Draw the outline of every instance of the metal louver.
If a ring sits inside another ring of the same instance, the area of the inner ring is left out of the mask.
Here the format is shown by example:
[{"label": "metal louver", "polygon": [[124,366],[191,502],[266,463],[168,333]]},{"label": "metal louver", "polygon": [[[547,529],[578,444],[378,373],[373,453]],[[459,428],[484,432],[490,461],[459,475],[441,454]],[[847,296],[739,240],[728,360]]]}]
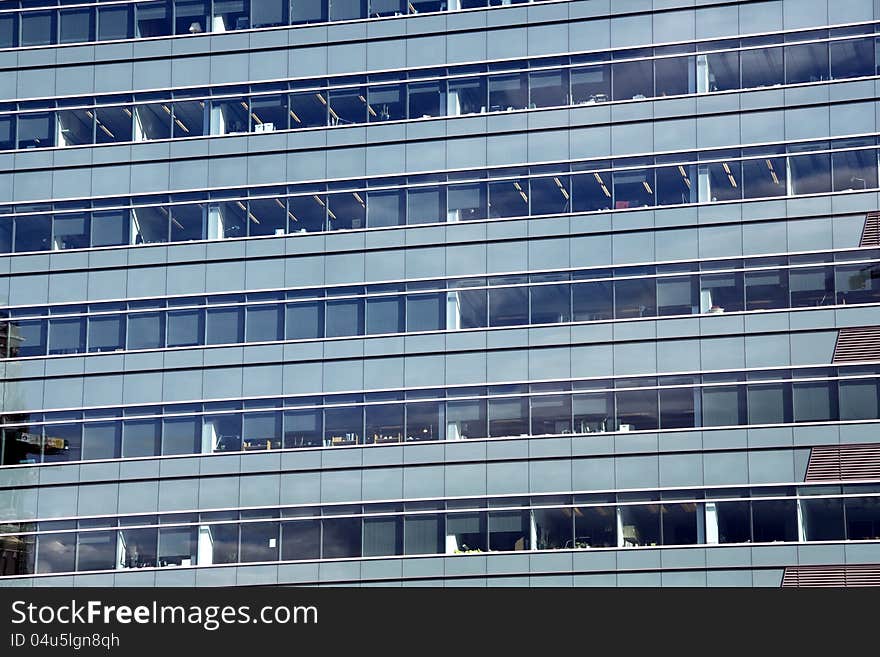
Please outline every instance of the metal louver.
[{"label": "metal louver", "polygon": [[782,588],[808,588],[855,587],[875,587],[880,586],[880,565],[870,564],[858,565],[798,566],[785,568],[782,584]]},{"label": "metal louver", "polygon": [[840,329],[834,350],[833,363],[841,363],[867,361],[880,360],[880,326],[870,326],[868,327],[849,327]]},{"label": "metal louver", "polygon": [[880,212],[869,212],[866,217],[860,242],[860,246],[864,247],[869,246],[880,246]]},{"label": "metal louver", "polygon": [[805,481],[858,480],[880,478],[880,443],[867,444],[844,445],[834,446],[820,446],[812,448],[806,474]]}]

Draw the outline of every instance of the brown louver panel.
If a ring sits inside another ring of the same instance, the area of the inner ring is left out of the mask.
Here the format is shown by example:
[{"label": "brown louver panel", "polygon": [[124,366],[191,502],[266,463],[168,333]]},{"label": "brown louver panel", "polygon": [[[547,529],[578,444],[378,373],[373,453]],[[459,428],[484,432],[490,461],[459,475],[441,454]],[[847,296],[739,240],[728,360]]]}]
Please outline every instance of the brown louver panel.
[{"label": "brown louver panel", "polygon": [[806,474],[805,481],[856,480],[880,478],[880,443],[831,446],[820,446],[812,448]]},{"label": "brown louver panel", "polygon": [[833,363],[840,363],[864,361],[880,360],[880,326],[870,326],[868,327],[848,327],[840,329],[834,350]]},{"label": "brown louver panel", "polygon": [[880,587],[880,565],[871,564],[863,565],[802,566],[786,567],[784,573],[782,584],[782,588],[815,587]]},{"label": "brown louver panel", "polygon": [[864,247],[869,246],[880,246],[880,212],[871,212],[867,214],[860,242],[860,246]]}]

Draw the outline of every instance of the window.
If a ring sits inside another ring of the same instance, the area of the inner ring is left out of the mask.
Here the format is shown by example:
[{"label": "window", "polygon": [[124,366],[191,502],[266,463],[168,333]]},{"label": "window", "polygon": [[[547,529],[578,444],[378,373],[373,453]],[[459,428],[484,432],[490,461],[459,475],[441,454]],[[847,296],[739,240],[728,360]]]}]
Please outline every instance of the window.
[{"label": "window", "polygon": [[[678,57],[662,58],[654,60],[654,70],[656,89],[656,93],[658,97],[688,94],[696,91],[694,75],[695,63],[695,57]],[[658,56],[663,49],[657,48]]]},{"label": "window", "polygon": [[698,200],[697,187],[696,183],[698,179],[697,166],[679,164],[673,166],[663,167],[656,169],[657,183],[657,204],[662,205],[672,205],[694,203]]},{"label": "window", "polygon": [[207,134],[207,127],[206,101],[201,99],[185,100],[179,98],[185,95],[198,95],[198,92],[176,92],[173,107],[173,138],[193,137]]},{"label": "window", "polygon": [[541,550],[566,549],[573,547],[573,514],[571,508],[555,508],[545,509],[536,509],[531,512],[534,521],[536,544],[533,548]]},{"label": "window", "polygon": [[304,301],[296,303],[288,303],[286,309],[286,331],[285,336],[287,340],[318,338],[324,336],[324,301]]},{"label": "window", "polygon": [[408,84],[408,97],[409,107],[408,118],[413,119],[446,116],[446,80],[437,80],[435,81],[415,82]]},{"label": "window", "polygon": [[[607,281],[591,281],[572,284],[573,321],[595,321],[613,318],[613,281]],[[602,272],[591,272],[587,275],[594,277],[601,276]]]},{"label": "window", "polygon": [[695,276],[678,276],[656,278],[657,314],[661,316],[688,315],[699,312],[699,288],[698,281]]},{"label": "window", "polygon": [[323,559],[360,557],[362,541],[362,518],[325,518],[323,521],[322,554]]},{"label": "window", "polygon": [[172,310],[167,313],[167,347],[192,346],[202,344],[204,340],[204,309],[188,309],[186,310]]},{"label": "window", "polygon": [[56,12],[52,11],[32,11],[30,12],[23,12],[20,17],[21,25],[21,32],[20,45],[23,47],[45,45],[51,44],[56,42],[56,28],[55,24],[56,18]]},{"label": "window", "polygon": [[278,561],[279,545],[279,522],[245,522],[241,524],[240,543],[240,559],[241,563],[264,562]]},{"label": "window", "polygon": [[835,267],[835,285],[837,292],[837,299],[839,304],[870,303],[880,301],[880,264],[863,264],[861,265],[839,265]]},{"label": "window", "polygon": [[329,105],[330,125],[362,124],[367,122],[367,110],[366,91],[364,87],[335,88],[329,91]]},{"label": "window", "polygon": [[[792,193],[798,195],[831,192],[831,159],[830,154],[813,152],[808,154],[800,155],[793,155],[789,157],[789,163],[792,189]],[[793,145],[788,148],[790,153],[799,153],[819,150],[829,148],[827,143]]]},{"label": "window", "polygon": [[[704,188],[700,193],[700,201],[721,202],[741,199],[743,192],[743,178],[742,163],[738,160],[739,152],[735,151],[709,153],[701,157],[707,157],[717,161],[707,162],[699,165],[699,179]],[[782,193],[785,194],[783,173]],[[784,160],[782,164],[784,173]]]},{"label": "window", "polygon": [[525,73],[508,73],[488,76],[489,111],[507,111],[526,108],[528,104],[528,79]]},{"label": "window", "polygon": [[160,421],[156,419],[145,419],[141,420],[126,420],[123,424],[122,458],[132,458],[158,455],[160,453],[161,425]]},{"label": "window", "polygon": [[158,1],[139,3],[134,6],[136,13],[136,37],[140,38],[172,35],[172,27],[170,2],[163,0]]},{"label": "window", "polygon": [[445,436],[444,431],[446,425],[444,421],[444,403],[437,401],[426,401],[422,402],[407,402],[406,407],[406,441],[426,441],[443,440]]},{"label": "window", "polygon": [[89,222],[90,217],[88,213],[71,213],[69,214],[56,214],[53,218],[53,246],[55,250],[87,248],[89,244],[90,233]]},{"label": "window", "polygon": [[[52,424],[45,427],[45,435],[43,439],[43,463],[57,462],[78,461],[82,459],[82,424]],[[70,415],[66,414],[53,419],[64,420],[77,420],[81,419],[79,414]]]},{"label": "window", "polygon": [[[612,87],[614,100],[636,100],[654,97],[654,67],[651,59],[641,59],[636,61],[619,62],[612,64]],[[645,51],[623,51],[615,54],[620,57],[641,57],[650,56],[651,50]]]},{"label": "window", "polygon": [[[198,532],[197,527],[159,527],[159,536],[158,562],[160,567],[177,566],[188,566],[197,564],[197,554]],[[190,516],[184,516],[188,521]],[[167,519],[173,520],[173,517]]]},{"label": "window", "polygon": [[[127,332],[129,349],[143,349],[160,348],[165,345],[165,313],[157,310],[151,312],[144,309],[156,307],[156,302],[132,302],[129,306],[131,310],[140,311],[128,314],[128,328]],[[159,302],[159,306],[164,302]]]},{"label": "window", "polygon": [[470,400],[451,401],[447,402],[447,426],[446,437],[450,440],[487,437],[487,413],[485,400],[474,399]]},{"label": "window", "polygon": [[529,532],[529,511],[496,511],[488,513],[489,539],[489,549],[493,551],[517,551],[530,549]]},{"label": "window", "polygon": [[170,241],[175,242],[205,239],[207,207],[205,204],[183,204],[170,207]]},{"label": "window", "polygon": [[290,95],[290,125],[291,129],[324,126],[328,125],[328,107],[326,91],[309,91]]},{"label": "window", "polygon": [[245,133],[249,131],[250,122],[249,107],[246,98],[242,97],[232,98],[215,99],[211,101],[210,118],[210,135],[221,135]]},{"label": "window", "polygon": [[[736,385],[704,387],[702,391],[702,407],[703,413],[702,426],[708,427],[717,426],[735,426],[744,424],[744,419],[746,405],[744,397],[744,387]],[[718,380],[722,379],[723,375],[719,375]],[[712,380],[708,375],[707,379]]]},{"label": "window", "polygon": [[183,417],[181,418],[168,418],[163,420],[162,443],[162,455],[189,454],[195,454],[201,452],[200,446],[201,438],[201,418]]},{"label": "window", "polygon": [[621,539],[623,547],[644,545],[657,545],[661,543],[660,516],[660,505],[650,504],[646,505],[633,505],[621,506],[619,510],[622,533]]},{"label": "window", "polygon": [[175,17],[175,34],[197,34],[206,32],[210,30],[209,26],[210,16],[209,2],[205,0],[175,0],[175,5],[174,9]]},{"label": "window", "polygon": [[743,274],[739,272],[727,272],[729,273],[701,274],[700,279],[700,313],[719,313],[740,311],[744,309],[744,291]]},{"label": "window", "polygon": [[249,27],[249,8],[250,0],[214,0],[213,5],[213,13],[214,17],[211,31],[219,32],[246,29]]},{"label": "window", "polygon": [[757,500],[752,502],[753,525],[754,541],[759,542],[794,542],[798,540],[797,523],[797,504],[795,500]]},{"label": "window", "polygon": [[569,83],[568,68],[558,70],[534,71],[529,73],[529,108],[564,106],[569,104]]},{"label": "window", "polygon": [[274,341],[283,339],[284,331],[284,310],[282,306],[273,304],[246,306],[246,342],[255,342]]},{"label": "window", "polygon": [[873,38],[868,37],[835,41],[830,42],[831,74],[832,79],[838,79],[870,76],[875,75]]},{"label": "window", "polygon": [[[783,47],[752,47],[740,52],[742,72],[742,88],[749,88],[781,85],[784,81],[783,58]],[[774,42],[776,37],[763,37],[754,39],[743,39],[743,46],[756,46]]]},{"label": "window", "polygon": [[571,419],[572,415],[571,396],[567,394],[563,395],[539,395],[531,398],[531,411],[532,435],[563,434],[571,433]]},{"label": "window", "polygon": [[282,534],[282,560],[293,560],[316,559],[320,558],[321,538],[321,520],[300,520],[299,521],[283,522],[281,526]]},{"label": "window", "polygon": [[61,10],[60,15],[60,43],[66,43],[89,42],[95,40],[95,30],[94,9],[88,8],[76,9]]},{"label": "window", "polygon": [[529,180],[524,178],[489,183],[489,214],[490,218],[507,217],[520,217],[529,215]]},{"label": "window", "polygon": [[314,447],[323,445],[323,422],[321,410],[297,410],[284,412],[284,448]]},{"label": "window", "polygon": [[403,518],[399,516],[365,518],[363,525],[363,556],[386,556],[403,554]]},{"label": "window", "polygon": [[703,506],[692,502],[675,504],[665,503],[661,505],[662,536],[664,545],[690,545],[704,542],[704,538],[699,536],[698,527],[698,514],[703,514]]},{"label": "window", "polygon": [[287,11],[289,3],[288,0],[265,0],[251,1],[251,10],[250,27],[256,28],[274,26],[286,25],[288,22]]},{"label": "window", "polygon": [[[645,390],[622,390],[616,392],[617,417],[618,421],[618,431],[648,430],[657,429],[659,425],[658,406],[658,397],[656,389],[647,389]],[[651,384],[651,380],[643,382],[637,380],[625,381],[626,386],[635,386],[643,384]]]},{"label": "window", "polygon": [[406,119],[406,86],[401,84],[379,86],[373,85],[368,88],[368,101],[367,110],[369,122],[376,122],[400,120]]},{"label": "window", "polygon": [[[650,277],[637,279],[614,280],[615,308],[615,318],[625,318],[650,317],[656,315],[656,279]],[[627,275],[633,275],[639,272],[635,269],[627,271]]]},{"label": "window", "polygon": [[405,194],[403,190],[397,189],[396,190],[370,191],[367,195],[367,227],[377,227],[397,226],[405,224]]},{"label": "window", "polygon": [[[373,405],[366,405],[365,410],[366,431],[365,435],[367,444],[398,443],[403,441],[404,423],[404,407],[403,403],[397,404],[384,403]],[[380,401],[384,398],[394,398],[394,393],[386,395],[378,395],[374,401]]]},{"label": "window", "polygon": [[696,427],[699,414],[699,389],[693,386],[693,377],[668,377],[663,382],[664,386],[689,386],[687,387],[661,387],[659,391],[660,423],[660,429],[676,429]]},{"label": "window", "polygon": [[[611,66],[606,64],[572,68],[570,74],[571,78],[572,100],[573,104],[594,104],[608,101],[611,97]],[[573,61],[580,59],[576,56]]]},{"label": "window", "polygon": [[[834,420],[838,418],[837,399],[835,381],[809,381],[799,382],[795,380],[792,385],[792,391],[794,422],[805,422]],[[797,370],[797,376],[820,376],[828,374],[822,370]]]},{"label": "window", "polygon": [[843,191],[873,189],[877,187],[877,151],[873,148],[863,148],[872,145],[870,140],[854,139],[856,140],[843,140],[833,143],[834,148],[854,148],[859,150],[848,150],[833,152],[831,158],[834,191]]},{"label": "window", "polygon": [[473,286],[485,285],[485,280],[471,280],[464,281],[450,281],[449,286],[452,290],[448,293],[447,302],[447,329],[454,330],[473,328],[480,328],[488,326],[488,297],[486,289],[467,289]]},{"label": "window", "polygon": [[134,141],[169,139],[172,133],[172,111],[170,102],[162,102],[151,104],[135,104],[135,122]]},{"label": "window", "polygon": [[37,565],[37,573],[51,573],[72,572],[76,570],[76,557],[77,533],[60,533],[46,534],[38,536],[39,561]]},{"label": "window", "polygon": [[845,499],[846,527],[846,537],[850,540],[876,540],[880,535],[880,498],[874,497],[854,497]]},{"label": "window", "polygon": [[[748,424],[754,425],[787,423],[791,421],[791,391],[790,384],[778,382],[775,383],[750,384],[747,389],[748,411]],[[781,374],[775,373],[770,373],[765,378],[778,378]]]},{"label": "window", "polygon": [[0,16],[0,47],[5,48],[12,48],[17,46],[18,40],[19,23],[18,18],[15,14],[7,13]]},{"label": "window", "polygon": [[[149,567],[156,567],[158,562],[157,556],[158,550],[158,528],[146,528],[144,529],[127,529],[119,531],[119,551],[122,556],[120,566],[125,569]],[[138,518],[132,522],[144,523],[146,519]]]},{"label": "window", "polygon": [[313,194],[304,196],[294,196],[288,199],[289,229],[291,233],[317,232],[325,229],[326,211],[326,201],[323,194]]},{"label": "window", "polygon": [[[633,169],[630,168],[614,172],[613,178],[615,209],[622,209],[651,206],[655,204],[654,190],[655,186],[654,174],[655,170],[650,168]],[[629,167],[652,164],[648,159],[642,158],[618,162],[616,166]]]},{"label": "window", "polygon": [[[448,81],[447,115],[454,116],[486,112],[487,102],[486,77],[473,77],[471,78],[455,78]],[[504,94],[504,90],[498,89],[498,96],[499,100]]]},{"label": "window", "polygon": [[859,420],[876,419],[880,416],[878,406],[878,380],[856,380],[839,380],[839,411],[841,420]]},{"label": "window", "polygon": [[[829,45],[826,41],[821,43],[806,43],[786,45],[785,52],[786,84],[796,84],[823,81],[829,79]],[[794,38],[810,38],[810,32],[803,36],[799,35]],[[821,32],[816,35],[821,38]]]},{"label": "window", "polygon": [[[529,321],[529,307],[528,300],[529,288],[524,284],[528,282],[526,277],[506,277],[497,279],[490,279],[490,284],[501,285],[506,287],[489,287],[489,326],[506,326],[527,325]],[[521,284],[508,287],[505,285]]]},{"label": "window", "polygon": [[834,282],[834,267],[805,267],[791,269],[789,273],[790,294],[792,307],[808,307],[834,304],[835,299]]},{"label": "window", "polygon": [[94,111],[96,118],[95,140],[97,144],[123,142],[129,142],[133,140],[133,116],[130,108],[123,106],[112,106],[108,107],[96,107]]},{"label": "window", "polygon": [[321,0],[292,0],[290,10],[290,22],[293,24],[302,24],[327,21],[327,4]]},{"label": "window", "polygon": [[101,531],[81,532],[78,538],[77,561],[77,571],[113,570],[116,564],[117,550],[117,531]]},{"label": "window", "polygon": [[[608,390],[607,392],[589,392],[574,394],[572,398],[572,406],[574,422],[574,432],[579,434],[602,433],[615,430],[614,394]],[[609,385],[609,382],[592,382],[593,387],[600,388],[604,385]]]},{"label": "window", "polygon": [[[734,90],[740,88],[740,75],[739,52],[729,52],[715,52],[697,57],[698,82],[698,91],[710,92]],[[704,76],[705,82],[699,80],[700,76]],[[735,47],[739,44],[735,42],[731,45]],[[705,47],[713,47],[708,42]]]},{"label": "window", "polygon": [[406,299],[406,332],[442,330],[446,328],[445,307],[445,294],[440,293],[428,294],[409,294]]},{"label": "window", "polygon": [[113,40],[131,38],[133,35],[132,17],[135,5],[116,5],[98,8],[98,28],[97,32],[99,41]]},{"label": "window", "polygon": [[584,548],[597,547],[617,547],[617,525],[615,508],[608,506],[592,506],[590,507],[581,507],[573,509],[574,514],[575,532],[574,544],[566,547]]},{"label": "window", "polygon": [[489,431],[489,437],[525,436],[529,434],[529,399],[524,397],[489,398],[488,405]]},{"label": "window", "polygon": [[[745,272],[746,310],[764,310],[784,308],[789,308],[788,269],[775,269],[749,272]],[[783,262],[776,262],[780,266],[784,266]],[[762,264],[772,264],[772,258],[771,262]]]},{"label": "window", "polygon": [[471,183],[450,185],[448,189],[448,221],[452,222],[485,219],[487,215],[487,191],[485,183],[475,182]]},{"label": "window", "polygon": [[363,429],[363,406],[343,406],[341,407],[329,407],[325,409],[325,444],[332,446],[339,446],[363,444],[361,437]]},{"label": "window", "polygon": [[[348,298],[350,299],[331,300],[327,302],[326,311],[326,337],[340,337],[364,334],[364,298]],[[344,294],[343,290],[337,291]]]},{"label": "window", "polygon": [[446,554],[473,552],[483,552],[488,550],[486,513],[476,512],[468,513],[451,513],[446,516]]},{"label": "window", "polygon": [[801,506],[805,541],[832,541],[846,539],[843,500],[839,498],[820,499],[801,499]]},{"label": "window", "polygon": [[761,149],[748,149],[743,152],[744,157],[750,157],[742,162],[743,188],[743,193],[746,199],[784,196],[787,192],[786,186],[787,170],[785,158],[780,156],[780,149],[776,147],[770,147]]},{"label": "window", "polygon": [[[366,302],[366,334],[377,334],[400,333],[405,332],[405,301],[403,296],[393,295],[395,296],[382,296],[368,298]],[[375,291],[379,292],[384,288],[393,288],[397,286],[382,286]]]},{"label": "window", "polygon": [[366,0],[330,0],[329,5],[329,21],[336,21],[351,20],[355,19],[367,17]]},{"label": "window", "polygon": [[130,223],[129,210],[119,210],[115,211],[102,211],[92,213],[91,224],[91,246],[108,246],[128,244]]},{"label": "window", "polygon": [[[121,314],[102,314],[90,316],[88,320],[88,334],[89,352],[98,352],[119,351],[125,349],[125,316]],[[122,304],[115,306],[106,306],[100,309],[105,313],[112,308],[123,310]]]},{"label": "window", "polygon": [[121,456],[121,422],[95,422],[84,424],[83,431],[82,456],[83,460],[115,459]]},{"label": "window", "polygon": [[19,215],[15,217],[15,252],[20,253],[24,251],[49,251],[51,247],[50,242],[52,231],[52,218],[48,215],[39,214],[28,216]]},{"label": "window", "polygon": [[718,529],[718,539],[720,544],[739,543],[750,543],[752,538],[750,503],[747,501],[715,502],[714,505]]},{"label": "window", "polygon": [[[232,306],[217,308],[209,308],[207,312],[207,335],[206,344],[235,344],[243,341],[244,333],[244,309],[240,306]],[[222,297],[215,300],[222,301]]]},{"label": "window", "polygon": [[52,114],[32,113],[20,115],[18,122],[18,144],[17,148],[22,149],[53,147],[54,143],[54,118]]},{"label": "window", "polygon": [[[533,285],[529,288],[531,320],[531,324],[561,323],[570,321],[571,292],[569,283],[534,285],[541,282],[541,277],[532,276]],[[552,280],[553,276],[547,275],[547,279]]]},{"label": "window", "polygon": [[287,129],[289,113],[287,96],[277,95],[269,96],[255,96],[250,99],[250,109],[252,121],[252,128],[254,132],[270,132]]},{"label": "window", "polygon": [[85,338],[86,321],[84,317],[72,317],[68,318],[49,318],[49,354],[66,354],[81,353],[86,351]]},{"label": "window", "polygon": [[235,411],[241,409],[240,405],[234,402],[216,402],[206,405],[205,410],[217,414],[210,414],[196,420],[197,424],[201,420],[202,425],[201,438],[201,449],[195,451],[204,453],[238,451],[243,449],[242,414],[228,411]]},{"label": "window", "polygon": [[564,213],[571,211],[571,197],[569,180],[567,175],[552,176],[531,178],[530,182],[531,204],[531,216]]},{"label": "window", "polygon": [[340,230],[361,229],[365,227],[366,213],[366,205],[363,191],[347,191],[327,195],[328,219],[328,230]]},{"label": "window", "polygon": [[444,550],[444,516],[437,514],[416,514],[404,516],[404,553],[408,555],[419,554],[441,554]]}]

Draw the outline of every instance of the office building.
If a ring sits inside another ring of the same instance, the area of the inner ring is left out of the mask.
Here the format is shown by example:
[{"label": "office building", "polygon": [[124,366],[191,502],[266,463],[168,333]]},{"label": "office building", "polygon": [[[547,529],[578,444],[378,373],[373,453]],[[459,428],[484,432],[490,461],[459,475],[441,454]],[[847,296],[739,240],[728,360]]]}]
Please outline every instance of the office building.
[{"label": "office building", "polygon": [[880,4],[874,0],[428,0],[14,0],[0,2],[0,570],[0,586],[203,586],[269,584],[424,586],[800,586],[880,583],[880,200],[878,196]]}]

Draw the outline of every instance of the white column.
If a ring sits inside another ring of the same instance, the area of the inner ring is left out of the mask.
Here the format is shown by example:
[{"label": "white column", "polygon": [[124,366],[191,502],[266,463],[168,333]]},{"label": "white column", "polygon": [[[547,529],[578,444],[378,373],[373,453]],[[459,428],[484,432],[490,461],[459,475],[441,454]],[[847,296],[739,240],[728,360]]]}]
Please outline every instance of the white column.
[{"label": "white column", "polygon": [[199,526],[197,549],[197,565],[213,565],[213,539],[210,526]]},{"label": "white column", "polygon": [[696,56],[696,89],[697,93],[709,93],[709,69],[707,56],[704,54]]},{"label": "white column", "polygon": [[456,292],[447,292],[447,301],[446,314],[447,322],[446,326],[447,330],[461,330],[461,318],[459,294]]},{"label": "white column", "polygon": [[208,210],[208,220],[207,233],[208,239],[224,239],[225,231],[222,214],[218,205],[209,205]]},{"label": "white column", "polygon": [[[715,503],[705,503],[705,512],[702,516],[698,514],[698,542],[704,542],[707,544],[719,544],[719,536],[717,512],[717,507]],[[702,528],[703,540],[700,540],[700,531]],[[704,526],[700,527],[701,523]]]},{"label": "white column", "polygon": [[624,547],[625,543],[624,541],[623,524],[621,509],[620,507],[617,507],[615,511],[616,515],[617,535],[617,546],[620,548]]}]

